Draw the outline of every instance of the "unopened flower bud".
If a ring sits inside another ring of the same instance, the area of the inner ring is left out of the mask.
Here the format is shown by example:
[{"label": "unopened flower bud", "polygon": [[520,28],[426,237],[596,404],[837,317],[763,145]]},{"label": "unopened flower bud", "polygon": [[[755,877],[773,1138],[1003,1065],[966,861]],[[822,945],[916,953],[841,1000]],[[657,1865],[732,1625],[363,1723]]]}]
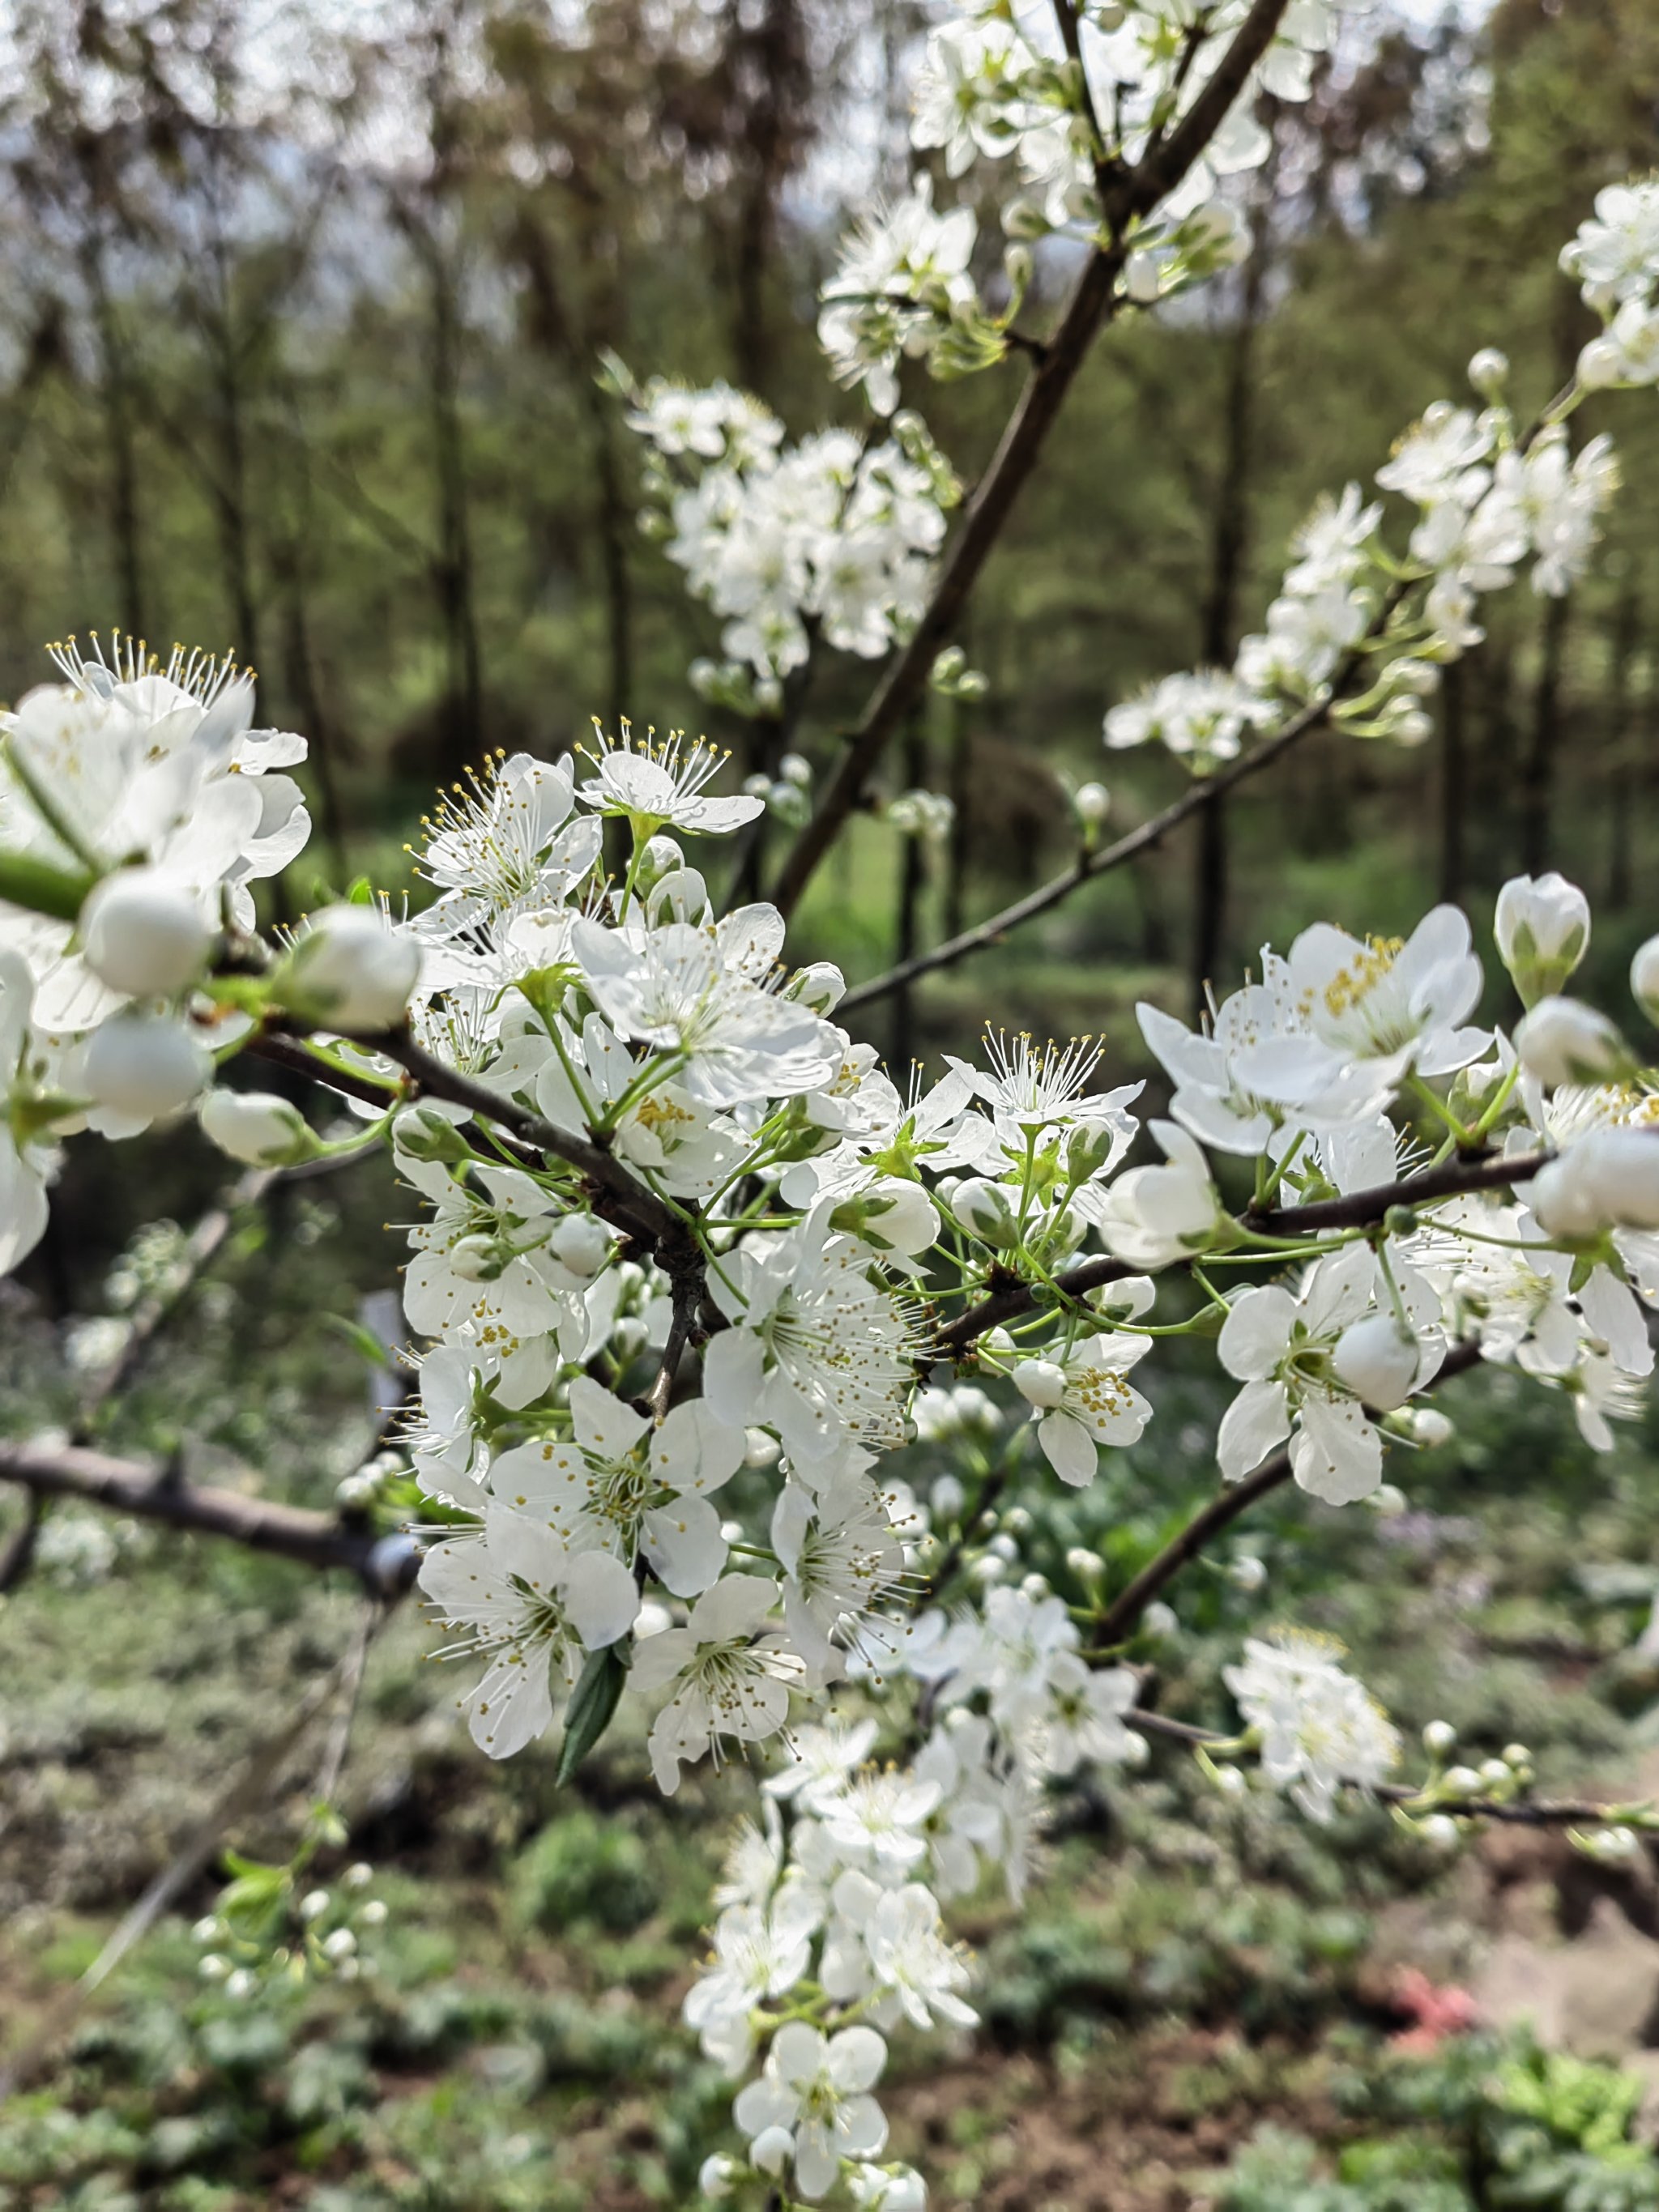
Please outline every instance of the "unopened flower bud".
[{"label": "unopened flower bud", "polygon": [[1572,1239],[1593,1239],[1613,1227],[1659,1228],[1659,1131],[1626,1127],[1594,1128],[1539,1171],[1528,1194],[1534,1216],[1548,1236]]},{"label": "unopened flower bud", "polygon": [[1603,334],[1589,341],[1581,350],[1577,363],[1577,380],[1587,392],[1608,388],[1625,381],[1626,372],[1625,350],[1612,338]]},{"label": "unopened flower bud", "polygon": [[962,1511],[965,1500],[964,1488],[959,1479],[953,1474],[947,1473],[939,1477],[929,1491],[929,1504],[935,1517],[943,1522],[953,1521]]},{"label": "unopened flower bud", "polygon": [[1007,1562],[994,1553],[988,1552],[974,1561],[969,1570],[970,1577],[980,1585],[988,1587],[1004,1579],[1007,1571]]},{"label": "unopened flower bud", "polygon": [[225,1994],[234,2000],[245,2000],[254,1993],[257,1984],[255,1975],[246,1968],[237,1968],[228,1976],[223,1984]]},{"label": "unopened flower bud", "polygon": [[449,1269],[464,1281],[480,1282],[499,1279],[506,1258],[496,1239],[482,1232],[472,1232],[457,1240],[447,1255]]},{"label": "unopened flower bud", "polygon": [[1438,1850],[1448,1852],[1456,1849],[1462,1839],[1457,1822],[1449,1814],[1437,1813],[1431,1814],[1419,1824],[1419,1832],[1425,1841]]},{"label": "unopened flower bud", "polygon": [[1589,942],[1591,924],[1589,905],[1583,891],[1554,871],[1536,879],[1522,875],[1504,883],[1497,902],[1494,933],[1499,951],[1524,1005],[1529,1007],[1560,989],[1582,961]]},{"label": "unopened flower bud", "polygon": [[1408,1510],[1408,1501],[1404,1492],[1395,1485],[1384,1483],[1370,1494],[1366,1502],[1374,1514],[1383,1519],[1398,1518]]},{"label": "unopened flower bud", "polygon": [[1616,1025],[1600,1012],[1577,1000],[1553,995],[1540,999],[1516,1027],[1513,1042],[1524,1069],[1551,1091],[1569,1084],[1595,1085],[1623,1077],[1632,1067],[1632,1056]]},{"label": "unopened flower bud", "polygon": [[332,1961],[338,1962],[351,1957],[356,1950],[356,1937],[349,1928],[340,1928],[331,1932],[325,1940],[321,1947],[325,1956]]},{"label": "unopened flower bud", "polygon": [[1517,1741],[1506,1745],[1501,1754],[1503,1761],[1513,1769],[1525,1768],[1530,1765],[1531,1754],[1528,1747]]},{"label": "unopened flower bud", "polygon": [[1249,1594],[1259,1593],[1266,1585],[1268,1577],[1265,1564],[1260,1558],[1251,1554],[1241,1554],[1232,1561],[1227,1570],[1228,1577],[1234,1586]]},{"label": "unopened flower bud", "polygon": [[1109,813],[1111,800],[1109,787],[1097,781],[1089,781],[1079,787],[1073,795],[1073,805],[1078,821],[1086,830],[1096,830],[1104,823]]},{"label": "unopened flower bud", "polygon": [[381,1899],[369,1899],[363,1905],[358,1915],[359,1921],[366,1927],[377,1928],[384,1924],[387,1917],[387,1907]]},{"label": "unopened flower bud", "polygon": [[1507,380],[1510,372],[1510,361],[1500,349],[1493,347],[1484,347],[1476,351],[1468,362],[1467,373],[1470,385],[1478,394],[1489,399],[1495,398]]},{"label": "unopened flower bud", "polygon": [[374,1869],[368,1862],[356,1862],[348,1868],[341,1878],[343,1886],[352,1890],[359,1890],[368,1887],[374,1879]]},{"label": "unopened flower bud", "polygon": [[1091,1584],[1097,1581],[1105,1573],[1105,1561],[1099,1553],[1082,1546],[1072,1546],[1066,1553],[1066,1564],[1069,1571],[1081,1582]]},{"label": "unopened flower bud", "polygon": [[212,1057],[195,1031],[185,1022],[171,1016],[129,1013],[106,1019],[94,1034],[87,1048],[82,1073],[86,1090],[99,1105],[116,1114],[149,1121],[175,1112],[190,1103],[211,1079]]},{"label": "unopened flower bud", "polygon": [[395,1115],[391,1127],[393,1146],[417,1161],[456,1164],[471,1158],[471,1152],[458,1124],[431,1104],[421,1103],[406,1106]]},{"label": "unopened flower bud", "polygon": [[1007,1193],[1002,1186],[981,1177],[967,1177],[958,1185],[952,1200],[952,1210],[959,1224],[972,1235],[995,1249],[1017,1243],[1018,1231]]},{"label": "unopened flower bud", "polygon": [[1015,1368],[1012,1378],[1016,1388],[1032,1407],[1046,1411],[1055,1410],[1063,1404],[1066,1386],[1066,1370],[1054,1361],[1026,1358]]},{"label": "unopened flower bud", "polygon": [[278,970],[273,984],[281,1002],[300,1013],[344,1032],[377,1033],[401,1025],[420,971],[422,954],[419,940],[408,931],[396,927],[377,905],[342,903],[327,908],[311,918]]},{"label": "unopened flower bud", "polygon": [[1482,1780],[1488,1789],[1496,1790],[1507,1788],[1513,1780],[1512,1770],[1504,1759],[1494,1758],[1483,1761],[1479,1771]]},{"label": "unopened flower bud", "polygon": [[319,1888],[305,1894],[298,1908],[301,1919],[308,1923],[323,1917],[329,1910],[331,1900],[326,1890]]},{"label": "unopened flower bud", "polygon": [[1659,935],[1647,939],[1633,957],[1630,971],[1630,983],[1633,996],[1650,1021],[1659,1026]]},{"label": "unopened flower bud", "polygon": [[140,866],[116,871],[96,884],[82,905],[78,921],[86,965],[111,988],[137,997],[172,996],[199,975],[212,943],[212,933],[203,921],[197,896],[160,868]]},{"label": "unopened flower bud", "polygon": [[226,1980],[230,1972],[228,1962],[222,1955],[210,1952],[202,1955],[198,1963],[198,1973],[201,1979],[210,1984],[220,1984]]},{"label": "unopened flower bud", "polygon": [[722,2201],[731,2196],[739,2168],[732,2158],[724,2154],[714,2154],[705,2159],[699,2170],[697,2187],[701,2196],[714,2201]]},{"label": "unopened flower bud", "polygon": [[1443,1759],[1453,1747],[1456,1741],[1457,1732],[1454,1725],[1442,1717],[1430,1721],[1423,1729],[1422,1738],[1425,1750],[1436,1759]]},{"label": "unopened flower bud", "polygon": [[1051,1585],[1044,1576],[1034,1571],[1024,1576],[1019,1584],[1021,1594],[1033,1603],[1039,1603],[1051,1594]]},{"label": "unopened flower bud", "polygon": [[1138,305],[1154,304],[1159,297],[1161,284],[1159,264],[1155,256],[1146,251],[1137,251],[1129,255],[1124,267],[1124,284],[1129,298]]},{"label": "unopened flower bud", "polygon": [[591,1279],[602,1272],[611,1251],[612,1240],[601,1224],[587,1213],[572,1212],[562,1218],[549,1235],[548,1249],[554,1258],[572,1273],[584,1279]]},{"label": "unopened flower bud", "polygon": [[202,1099],[197,1116],[204,1133],[217,1148],[234,1159],[254,1166],[283,1166],[315,1157],[321,1146],[296,1107],[275,1093],[242,1092],[216,1086]]},{"label": "unopened flower bud", "polygon": [[1179,1620],[1174,1609],[1164,1601],[1155,1601],[1146,1607],[1140,1617],[1140,1628],[1143,1633],[1157,1640],[1164,1640],[1174,1637],[1179,1631]]},{"label": "unopened flower bud", "polygon": [[818,961],[796,971],[789,979],[784,995],[810,1007],[814,1012],[828,1017],[840,1003],[847,988],[842,970],[832,963]]},{"label": "unopened flower bud", "polygon": [[1460,1798],[1477,1796],[1481,1793],[1481,1778],[1477,1771],[1467,1765],[1458,1765],[1448,1770],[1443,1778],[1443,1786],[1449,1795]]},{"label": "unopened flower bud", "polygon": [[1393,1313],[1377,1312],[1350,1325],[1339,1336],[1331,1361],[1336,1376],[1367,1405],[1380,1412],[1388,1413],[1401,1406],[1412,1393],[1420,1364],[1420,1351],[1416,1338],[1402,1327]]},{"label": "unopened flower bud", "polygon": [[1423,1449],[1436,1449],[1449,1441],[1455,1432],[1455,1425],[1449,1417],[1437,1408],[1427,1407],[1408,1408],[1409,1422],[1408,1433],[1412,1441]]},{"label": "unopened flower bud", "polygon": [[1248,1786],[1246,1776],[1238,1767],[1224,1764],[1215,1768],[1214,1781],[1224,1796],[1236,1799],[1244,1796]]}]

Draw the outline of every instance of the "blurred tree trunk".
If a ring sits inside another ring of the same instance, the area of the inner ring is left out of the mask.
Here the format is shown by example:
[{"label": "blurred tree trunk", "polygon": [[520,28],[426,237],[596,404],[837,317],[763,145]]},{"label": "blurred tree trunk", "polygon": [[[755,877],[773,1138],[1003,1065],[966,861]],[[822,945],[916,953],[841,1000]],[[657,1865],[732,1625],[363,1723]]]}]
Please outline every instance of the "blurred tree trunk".
[{"label": "blurred tree trunk", "polygon": [[1636,585],[1631,580],[1620,594],[1613,628],[1608,714],[1608,859],[1604,903],[1611,913],[1627,909],[1632,893],[1635,811],[1638,800],[1635,769],[1641,746],[1641,715],[1636,702],[1636,675],[1640,639],[1640,615]]},{"label": "blurred tree trunk", "polygon": [[[1208,579],[1202,613],[1200,656],[1205,665],[1222,669],[1231,665],[1237,644],[1237,607],[1248,552],[1252,447],[1258,386],[1258,343],[1270,264],[1270,213],[1274,170],[1268,167],[1252,208],[1249,251],[1243,267],[1237,322],[1228,345],[1222,414],[1222,453],[1214,495]],[[1194,917],[1188,995],[1192,1019],[1196,1024],[1208,1008],[1207,987],[1220,970],[1224,950],[1229,866],[1229,837],[1224,803],[1212,799],[1199,815],[1193,889]]]},{"label": "blurred tree trunk", "polygon": [[464,431],[460,405],[460,319],[455,273],[444,242],[434,227],[424,237],[430,319],[428,392],[437,497],[438,550],[434,574],[445,646],[446,695],[439,765],[441,780],[453,781],[478,759],[483,742],[481,657],[477,622]]}]

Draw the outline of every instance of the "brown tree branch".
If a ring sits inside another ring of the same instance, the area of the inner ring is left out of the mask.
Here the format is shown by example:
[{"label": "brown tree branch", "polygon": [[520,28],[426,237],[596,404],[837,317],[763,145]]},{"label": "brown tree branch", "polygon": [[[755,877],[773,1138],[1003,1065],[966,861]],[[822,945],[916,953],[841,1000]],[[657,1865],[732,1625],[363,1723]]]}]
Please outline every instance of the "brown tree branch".
[{"label": "brown tree branch", "polygon": [[1329,696],[1300,710],[1269,738],[1224,767],[1194,782],[1177,799],[1109,846],[1082,854],[1069,868],[984,921],[927,952],[848,991],[839,1003],[838,1014],[878,1000],[927,974],[954,965],[1062,902],[1082,884],[1117,868],[1158,846],[1182,823],[1267,766],[1328,718],[1340,694],[1340,678]]},{"label": "brown tree branch", "polygon": [[319,1571],[339,1569],[352,1573],[373,1593],[386,1598],[399,1594],[413,1583],[421,1556],[416,1540],[407,1534],[377,1535],[373,1529],[331,1515],[183,1481],[168,1468],[112,1456],[77,1444],[0,1443],[0,1481],[18,1483],[40,1497],[73,1497],[116,1511],[191,1532],[222,1537]]},{"label": "brown tree branch", "polygon": [[772,890],[773,901],[787,918],[847,819],[860,802],[872,769],[919,696],[1045,443],[1097,332],[1117,311],[1116,286],[1133,229],[1186,175],[1226,117],[1278,27],[1289,0],[1255,0],[1220,63],[1179,123],[1103,194],[1102,234],[1109,241],[1091,252],[1043,359],[1034,367],[939,573],[931,599],[913,635],[880,681],[817,808],[791,848]]},{"label": "brown tree branch", "polygon": [[[1118,1646],[1127,1638],[1144,1611],[1162,1589],[1218,1534],[1261,1498],[1291,1478],[1289,1448],[1281,1446],[1250,1475],[1218,1493],[1145,1565],[1110,1604],[1098,1624],[1095,1650],[1098,1651]],[[1478,1341],[1468,1340],[1451,1346],[1434,1380],[1435,1386],[1476,1366],[1482,1357]]]},{"label": "brown tree branch", "polygon": [[[1578,1800],[1500,1801],[1489,1796],[1437,1801],[1423,1810],[1463,1818],[1479,1818],[1534,1826],[1603,1824],[1621,1820],[1629,1808]],[[1200,1750],[1232,1741],[1218,1733],[1173,1720],[1155,1711],[1133,1706],[1123,1714],[1125,1726]],[[1423,1793],[1407,1784],[1372,1785],[1368,1793],[1383,1802],[1401,1805],[1414,1803]]]}]

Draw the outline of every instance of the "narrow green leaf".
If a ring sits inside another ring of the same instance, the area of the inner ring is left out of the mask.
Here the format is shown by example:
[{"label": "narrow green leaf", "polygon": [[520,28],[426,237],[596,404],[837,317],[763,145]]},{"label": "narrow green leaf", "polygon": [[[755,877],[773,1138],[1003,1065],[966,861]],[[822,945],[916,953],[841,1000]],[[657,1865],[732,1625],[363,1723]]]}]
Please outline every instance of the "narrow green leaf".
[{"label": "narrow green leaf", "polygon": [[82,905],[96,878],[89,872],[62,870],[28,854],[0,852],[0,901],[71,923],[77,919]]},{"label": "narrow green leaf", "polygon": [[568,1782],[580,1764],[601,1737],[612,1718],[627,1677],[628,1663],[616,1645],[591,1654],[570,1699],[556,1778],[559,1785]]}]

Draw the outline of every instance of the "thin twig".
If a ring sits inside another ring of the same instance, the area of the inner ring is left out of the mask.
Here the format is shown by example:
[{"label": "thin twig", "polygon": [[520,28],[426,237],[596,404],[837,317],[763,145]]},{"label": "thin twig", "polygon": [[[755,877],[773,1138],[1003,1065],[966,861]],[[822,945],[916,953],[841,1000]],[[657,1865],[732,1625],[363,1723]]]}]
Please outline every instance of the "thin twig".
[{"label": "thin twig", "polygon": [[[1205,1550],[1212,1539],[1266,1496],[1291,1478],[1291,1462],[1288,1447],[1280,1447],[1249,1476],[1218,1493],[1148,1562],[1110,1604],[1098,1623],[1094,1648],[1097,1652],[1113,1649],[1126,1641],[1148,1605],[1182,1570]],[[1467,1340],[1450,1347],[1434,1380],[1435,1386],[1478,1365],[1482,1354],[1479,1342]]]},{"label": "thin twig", "polygon": [[155,1521],[190,1532],[222,1537],[316,1570],[340,1569],[353,1573],[370,1589],[390,1597],[414,1581],[420,1558],[414,1539],[406,1535],[380,1535],[332,1515],[181,1481],[171,1468],[118,1458],[80,1445],[0,1443],[0,1481],[15,1482],[40,1495],[75,1497],[131,1516]]},{"label": "thin twig", "polygon": [[930,600],[908,642],[879,682],[823,799],[787,854],[772,892],[773,901],[787,918],[850,814],[860,805],[871,775],[926,683],[1042,449],[1097,333],[1119,310],[1117,283],[1133,228],[1182,180],[1222,124],[1278,28],[1289,0],[1255,0],[1218,64],[1178,124],[1133,168],[1109,183],[1103,193],[1103,243],[1089,255],[1043,360],[1026,381],[991,463],[968,506],[960,530],[941,564]]},{"label": "thin twig", "polygon": [[[1422,1810],[1459,1817],[1479,1818],[1533,1826],[1603,1824],[1626,1817],[1627,1808],[1582,1800],[1531,1800],[1504,1801],[1482,1797],[1435,1801]],[[1171,1719],[1155,1711],[1133,1706],[1123,1714],[1124,1724],[1141,1733],[1158,1736],[1198,1750],[1235,1741],[1218,1733]],[[1423,1792],[1407,1784],[1385,1784],[1369,1786],[1367,1793],[1382,1802],[1398,1805],[1416,1804]]]}]

